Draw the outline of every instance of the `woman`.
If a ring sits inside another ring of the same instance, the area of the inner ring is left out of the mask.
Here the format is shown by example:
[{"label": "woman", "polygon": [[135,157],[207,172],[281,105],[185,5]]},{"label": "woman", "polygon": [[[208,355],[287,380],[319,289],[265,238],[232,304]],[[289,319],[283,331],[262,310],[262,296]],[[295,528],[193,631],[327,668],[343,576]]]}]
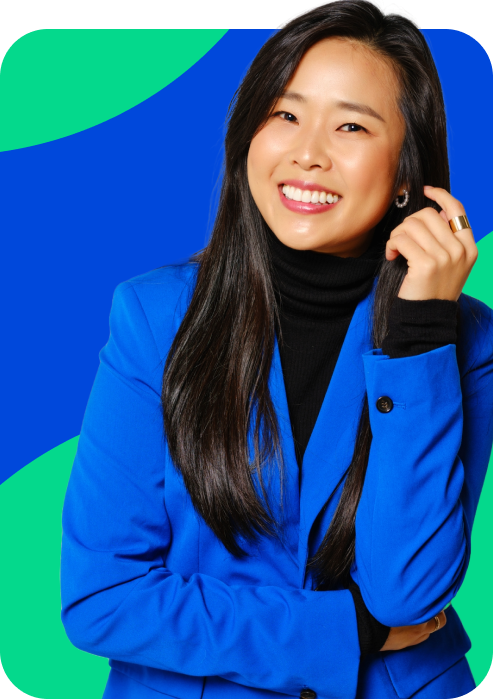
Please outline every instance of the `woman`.
[{"label": "woman", "polygon": [[189,699],[304,697],[378,699],[395,696],[443,699],[466,694],[475,687],[465,656],[471,644],[451,603],[463,580],[469,562],[471,529],[493,442],[493,329],[488,306],[461,293],[478,253],[462,204],[450,194],[445,119],[440,82],[429,50],[418,28],[400,16],[385,16],[369,2],[332,2],[297,18],[269,39],[253,62],[236,95],[227,131],[225,171],[218,213],[209,245],[188,263],[160,268],[117,286],[110,318],[111,332],[88,404],[64,506],[62,557],[62,619],[71,642],[79,648],[111,659],[104,699],[148,699],[166,696]]}]

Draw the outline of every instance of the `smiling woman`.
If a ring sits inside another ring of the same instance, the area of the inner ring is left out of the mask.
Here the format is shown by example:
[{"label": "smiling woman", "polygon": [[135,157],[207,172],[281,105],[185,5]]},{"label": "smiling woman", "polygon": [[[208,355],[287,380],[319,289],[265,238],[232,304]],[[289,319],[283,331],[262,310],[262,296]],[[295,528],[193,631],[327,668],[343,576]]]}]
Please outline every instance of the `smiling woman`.
[{"label": "smiling woman", "polygon": [[64,505],[62,559],[62,619],[71,642],[83,650],[110,658],[111,670],[104,699],[139,699],[168,696],[184,699],[330,699],[449,699],[469,693],[475,686],[465,655],[471,643],[451,602],[462,584],[470,559],[471,531],[493,442],[493,328],[491,308],[461,292],[478,254],[463,204],[450,194],[445,112],[438,73],[422,33],[399,14],[386,16],[365,0],[343,0],[322,6],[290,22],[267,41],[254,60],[232,102],[225,144],[225,169],[218,212],[209,244],[188,262],[156,269],[117,286],[110,318],[111,331],[87,407]]}]

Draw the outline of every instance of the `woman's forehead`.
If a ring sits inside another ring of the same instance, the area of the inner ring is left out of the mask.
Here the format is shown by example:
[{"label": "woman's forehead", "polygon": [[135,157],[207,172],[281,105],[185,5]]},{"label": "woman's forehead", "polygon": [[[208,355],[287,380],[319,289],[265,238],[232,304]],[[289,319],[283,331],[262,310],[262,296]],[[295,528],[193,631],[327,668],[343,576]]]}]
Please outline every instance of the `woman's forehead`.
[{"label": "woman's forehead", "polygon": [[298,95],[297,101],[332,106],[348,103],[378,104],[381,110],[385,111],[389,117],[398,110],[398,98],[400,87],[398,76],[390,61],[361,43],[337,37],[330,37],[322,40],[310,48],[304,55],[286,88],[286,92]]}]

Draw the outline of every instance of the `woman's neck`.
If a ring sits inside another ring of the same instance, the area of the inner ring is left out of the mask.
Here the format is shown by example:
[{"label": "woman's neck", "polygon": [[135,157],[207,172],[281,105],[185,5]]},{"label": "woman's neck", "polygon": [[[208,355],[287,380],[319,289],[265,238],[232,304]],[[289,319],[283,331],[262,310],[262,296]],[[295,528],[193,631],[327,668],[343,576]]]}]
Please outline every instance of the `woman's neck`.
[{"label": "woman's neck", "polygon": [[359,257],[342,257],[310,250],[296,250],[282,243],[269,228],[268,236],[273,272],[273,281],[277,299],[283,313],[310,322],[318,322],[330,319],[344,318],[351,314],[358,302],[370,292],[374,279],[384,255],[384,244],[381,239],[374,237],[367,251]]}]

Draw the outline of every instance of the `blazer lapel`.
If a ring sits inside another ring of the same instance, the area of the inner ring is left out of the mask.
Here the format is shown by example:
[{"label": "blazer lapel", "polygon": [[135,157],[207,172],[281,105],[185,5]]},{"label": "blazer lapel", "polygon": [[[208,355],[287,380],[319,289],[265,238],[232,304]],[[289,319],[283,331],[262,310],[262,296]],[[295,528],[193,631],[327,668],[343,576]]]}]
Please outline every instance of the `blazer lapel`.
[{"label": "blazer lapel", "polygon": [[300,515],[298,558],[302,587],[304,582],[306,564],[308,555],[310,531],[318,514],[339,483],[350,463],[353,453],[358,424],[365,393],[365,381],[362,354],[372,348],[370,308],[376,285],[377,277],[369,294],[359,302],[353,315],[340,352],[330,383],[304,455],[301,474]]},{"label": "blazer lapel", "polygon": [[[279,473],[279,466],[271,471],[270,490],[275,495],[270,503],[278,522],[281,523],[279,534],[281,541],[288,552],[294,564],[298,566],[299,517],[300,513],[300,487],[299,470],[296,459],[288,405],[278,344],[276,336],[269,380],[269,388],[277,419],[284,461],[284,471],[285,479],[283,491],[283,512],[281,512],[279,505],[280,484]],[[259,493],[258,476],[254,476]]]},{"label": "blazer lapel", "polygon": [[[274,497],[269,500],[278,521],[282,518],[281,541],[292,559],[299,569],[301,588],[304,582],[310,531],[318,514],[339,483],[351,461],[360,413],[365,392],[365,381],[362,354],[372,348],[369,311],[377,280],[375,278],[372,290],[357,305],[340,351],[330,383],[304,455],[301,474],[297,464],[279,348],[276,338],[269,380],[269,387],[279,426],[285,466],[285,482],[283,503],[284,515],[277,506],[279,495],[279,469],[272,469],[268,490]],[[258,478],[255,474],[254,479],[260,495]],[[253,456],[253,442],[250,449]]]}]

